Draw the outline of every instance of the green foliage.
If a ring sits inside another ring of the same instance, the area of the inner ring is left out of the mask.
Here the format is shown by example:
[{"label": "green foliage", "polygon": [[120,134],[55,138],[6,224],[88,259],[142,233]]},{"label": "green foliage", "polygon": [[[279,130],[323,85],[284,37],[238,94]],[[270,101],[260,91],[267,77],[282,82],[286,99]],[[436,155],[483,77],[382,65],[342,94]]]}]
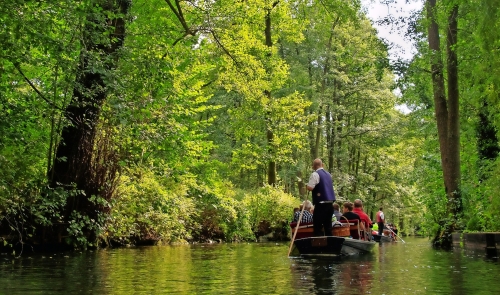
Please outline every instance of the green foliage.
[{"label": "green foliage", "polygon": [[195,219],[197,222],[197,227],[194,231],[195,236],[201,241],[210,240],[237,241],[254,240],[254,236],[251,230],[248,213],[248,209],[239,201],[234,198],[234,192],[230,184],[221,182],[213,189],[208,189],[202,194],[195,198],[200,209],[199,215]]},{"label": "green foliage", "polygon": [[[94,53],[89,69],[105,78],[106,98],[100,111],[92,157],[104,169],[120,164],[120,178],[103,182],[96,194],[83,197],[99,209],[99,214],[63,210],[69,199],[84,193],[71,187],[54,189],[46,187],[62,127],[69,123],[62,118],[75,89],[75,76],[83,49],[79,40],[93,40],[104,48],[116,41],[101,27],[91,21],[93,16],[103,18],[102,11],[94,2],[55,1],[11,1],[0,7],[0,74],[0,220],[0,227],[13,232],[25,225],[23,235],[33,234],[35,228],[58,226],[66,218],[68,231],[62,233],[67,243],[78,247],[95,246],[95,236],[107,242],[133,243],[148,240],[169,242],[218,240],[229,241],[254,240],[261,224],[266,221],[272,229],[279,229],[289,220],[298,201],[298,184],[307,180],[312,158],[321,157],[333,175],[335,187],[340,199],[363,199],[368,214],[380,206],[386,207],[386,214],[405,232],[411,232],[418,226],[429,235],[436,235],[447,211],[433,113],[431,86],[422,34],[416,35],[420,52],[408,66],[405,77],[398,81],[403,96],[394,95],[394,77],[388,65],[387,46],[379,40],[369,20],[361,13],[359,1],[179,1],[182,14],[174,13],[164,0],[133,2],[119,61]],[[462,92],[471,99],[461,104],[463,112],[463,173],[468,178],[463,181],[464,224],[468,230],[495,230],[500,226],[494,217],[500,206],[497,190],[499,164],[493,159],[479,163],[475,130],[477,110],[485,100],[489,120],[498,131],[498,75],[487,75],[497,68],[497,31],[485,30],[496,16],[490,4],[467,5],[473,16],[486,11],[485,17],[476,21],[468,15],[463,27],[475,32],[461,43]],[[278,187],[266,186],[267,164],[276,162]],[[406,115],[394,110],[395,103],[406,103],[413,112]],[[271,20],[271,45],[266,44],[266,16]]]},{"label": "green foliage", "polygon": [[248,209],[250,226],[254,232],[258,232],[259,228],[259,224],[263,221],[269,222],[271,228],[278,229],[288,222],[289,222],[293,213],[293,209],[299,203],[298,199],[286,193],[281,189],[270,186],[265,186],[254,193],[246,194],[242,201],[243,206]]},{"label": "green foliage", "polygon": [[[22,247],[26,244],[39,243],[41,238],[38,234],[43,230],[64,225],[62,213],[68,198],[74,198],[82,194],[81,190],[60,187],[53,189],[49,187],[47,183],[32,181],[26,183],[23,190],[17,195],[7,198],[0,203],[3,207],[0,211],[0,224],[7,230],[6,235],[8,242]],[[95,246],[96,239],[90,239],[88,232],[98,232],[104,223],[103,214],[98,214],[98,220],[94,220],[73,210],[69,219],[69,223],[67,232],[60,232],[61,237],[65,237],[65,243],[75,248],[84,248]]]},{"label": "green foliage", "polygon": [[190,174],[185,174],[175,179],[164,176],[156,175],[149,170],[141,168],[128,169],[120,178],[120,184],[117,191],[117,196],[112,203],[111,213],[106,224],[106,229],[101,238],[108,240],[126,243],[148,240],[170,242],[218,240],[233,241],[254,240],[248,221],[247,211],[240,201],[236,200],[230,183],[225,183],[213,178],[208,179]]},{"label": "green foliage", "polygon": [[194,201],[187,196],[188,186],[174,182],[168,179],[162,179],[146,169],[138,168],[134,169],[126,169],[120,177],[115,199],[111,203],[111,212],[102,238],[120,240],[124,243],[133,242],[139,240],[162,240],[168,242],[185,240],[190,238],[189,226],[195,210]]}]

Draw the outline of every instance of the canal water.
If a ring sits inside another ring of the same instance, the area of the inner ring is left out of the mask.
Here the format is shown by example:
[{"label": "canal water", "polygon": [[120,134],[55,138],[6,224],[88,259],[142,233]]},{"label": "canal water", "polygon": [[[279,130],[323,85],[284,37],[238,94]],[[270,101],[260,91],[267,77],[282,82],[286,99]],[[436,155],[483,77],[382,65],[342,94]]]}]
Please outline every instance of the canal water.
[{"label": "canal water", "polygon": [[33,255],[25,252],[19,259],[5,254],[0,256],[0,294],[176,294],[393,294],[500,294],[500,264],[496,258],[487,259],[482,252],[469,252],[462,250],[447,252],[432,249],[428,240],[423,238],[407,238],[405,243],[387,243],[378,245],[372,254],[326,260],[287,258],[288,243],[251,243],[204,245],[189,245],[110,249],[95,251]]}]

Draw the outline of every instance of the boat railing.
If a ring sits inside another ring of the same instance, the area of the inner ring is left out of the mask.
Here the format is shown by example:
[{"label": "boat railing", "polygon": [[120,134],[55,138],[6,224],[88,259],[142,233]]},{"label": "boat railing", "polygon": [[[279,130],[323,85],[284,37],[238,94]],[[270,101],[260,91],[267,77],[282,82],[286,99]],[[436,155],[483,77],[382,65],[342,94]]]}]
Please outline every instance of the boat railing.
[{"label": "boat railing", "polygon": [[[299,227],[298,227],[299,229],[313,227],[313,223],[301,223]],[[291,224],[290,222],[290,226],[292,229],[296,229],[297,228],[297,224],[296,222],[292,222]]]}]

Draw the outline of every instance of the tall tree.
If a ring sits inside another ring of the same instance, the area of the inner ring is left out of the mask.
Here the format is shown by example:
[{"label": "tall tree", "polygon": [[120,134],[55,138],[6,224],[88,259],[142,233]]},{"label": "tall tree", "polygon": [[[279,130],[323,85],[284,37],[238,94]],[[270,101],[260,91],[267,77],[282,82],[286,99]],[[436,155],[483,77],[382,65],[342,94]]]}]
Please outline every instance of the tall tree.
[{"label": "tall tree", "polygon": [[428,27],[428,42],[431,53],[430,59],[436,119],[437,123],[441,157],[441,163],[445,188],[445,192],[448,199],[448,210],[451,220],[443,221],[441,230],[435,238],[435,244],[445,247],[451,246],[451,234],[457,226],[456,222],[457,216],[461,210],[460,177],[460,137],[459,104],[458,77],[458,67],[456,50],[458,22],[458,5],[453,5],[451,9],[448,13],[448,22],[446,27],[447,37],[447,42],[446,46],[447,58],[448,95],[446,95],[444,75],[444,68],[441,55],[440,32],[437,17],[437,9],[436,0],[428,0],[426,4],[427,9]]},{"label": "tall tree", "polygon": [[60,142],[57,148],[55,161],[49,176],[53,187],[62,186],[70,188],[74,185],[83,192],[68,199],[64,215],[67,220],[73,214],[83,212],[91,218],[97,221],[98,204],[89,200],[92,195],[98,195],[104,184],[97,181],[92,162],[97,125],[102,106],[113,84],[115,83],[112,72],[117,65],[125,37],[126,18],[132,3],[127,0],[118,0],[112,1],[102,0],[92,2],[87,7],[87,15],[84,21],[83,33],[81,39],[81,49],[72,98],[64,113],[67,123],[62,130]]},{"label": "tall tree", "polygon": [[[273,45],[272,36],[272,22],[271,13],[274,8],[279,4],[279,0],[272,3],[271,7],[266,8],[265,23],[265,45],[268,47],[269,53],[266,55],[270,58],[272,55],[272,49]],[[266,120],[266,135],[268,147],[270,154],[274,154],[273,150],[276,148],[274,142],[274,133],[271,127],[272,124],[270,116],[268,113]],[[268,184],[273,186],[277,184],[276,169],[276,159],[272,158],[268,160],[267,175]],[[272,100],[272,94],[270,89],[264,90],[264,94],[267,98],[270,103]],[[272,74],[272,69],[267,69],[268,75]]]}]

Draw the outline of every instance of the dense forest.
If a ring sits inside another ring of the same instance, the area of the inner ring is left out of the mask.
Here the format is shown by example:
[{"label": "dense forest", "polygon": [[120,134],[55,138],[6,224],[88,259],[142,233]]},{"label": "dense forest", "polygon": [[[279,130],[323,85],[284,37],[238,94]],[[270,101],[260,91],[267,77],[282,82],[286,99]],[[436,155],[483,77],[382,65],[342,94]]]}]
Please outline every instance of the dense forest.
[{"label": "dense forest", "polygon": [[[415,11],[409,19],[395,16],[384,21],[396,29],[403,27],[406,39],[417,46],[412,60],[389,61],[388,51],[391,44],[380,39],[359,0],[256,0],[252,1],[126,0],[54,0],[38,1],[5,0],[0,9],[0,241],[7,248],[59,245],[81,248],[154,242],[250,241],[270,232],[286,237],[287,225],[300,201],[309,197],[303,188],[310,174],[312,159],[321,158],[332,175],[339,201],[361,199],[369,216],[382,206],[389,222],[396,224],[402,233],[431,236],[436,245],[449,246],[451,231],[500,231],[500,221],[494,216],[500,209],[500,165],[498,154],[500,63],[500,0],[425,0],[420,11]],[[399,111],[403,104],[409,111]]]}]

